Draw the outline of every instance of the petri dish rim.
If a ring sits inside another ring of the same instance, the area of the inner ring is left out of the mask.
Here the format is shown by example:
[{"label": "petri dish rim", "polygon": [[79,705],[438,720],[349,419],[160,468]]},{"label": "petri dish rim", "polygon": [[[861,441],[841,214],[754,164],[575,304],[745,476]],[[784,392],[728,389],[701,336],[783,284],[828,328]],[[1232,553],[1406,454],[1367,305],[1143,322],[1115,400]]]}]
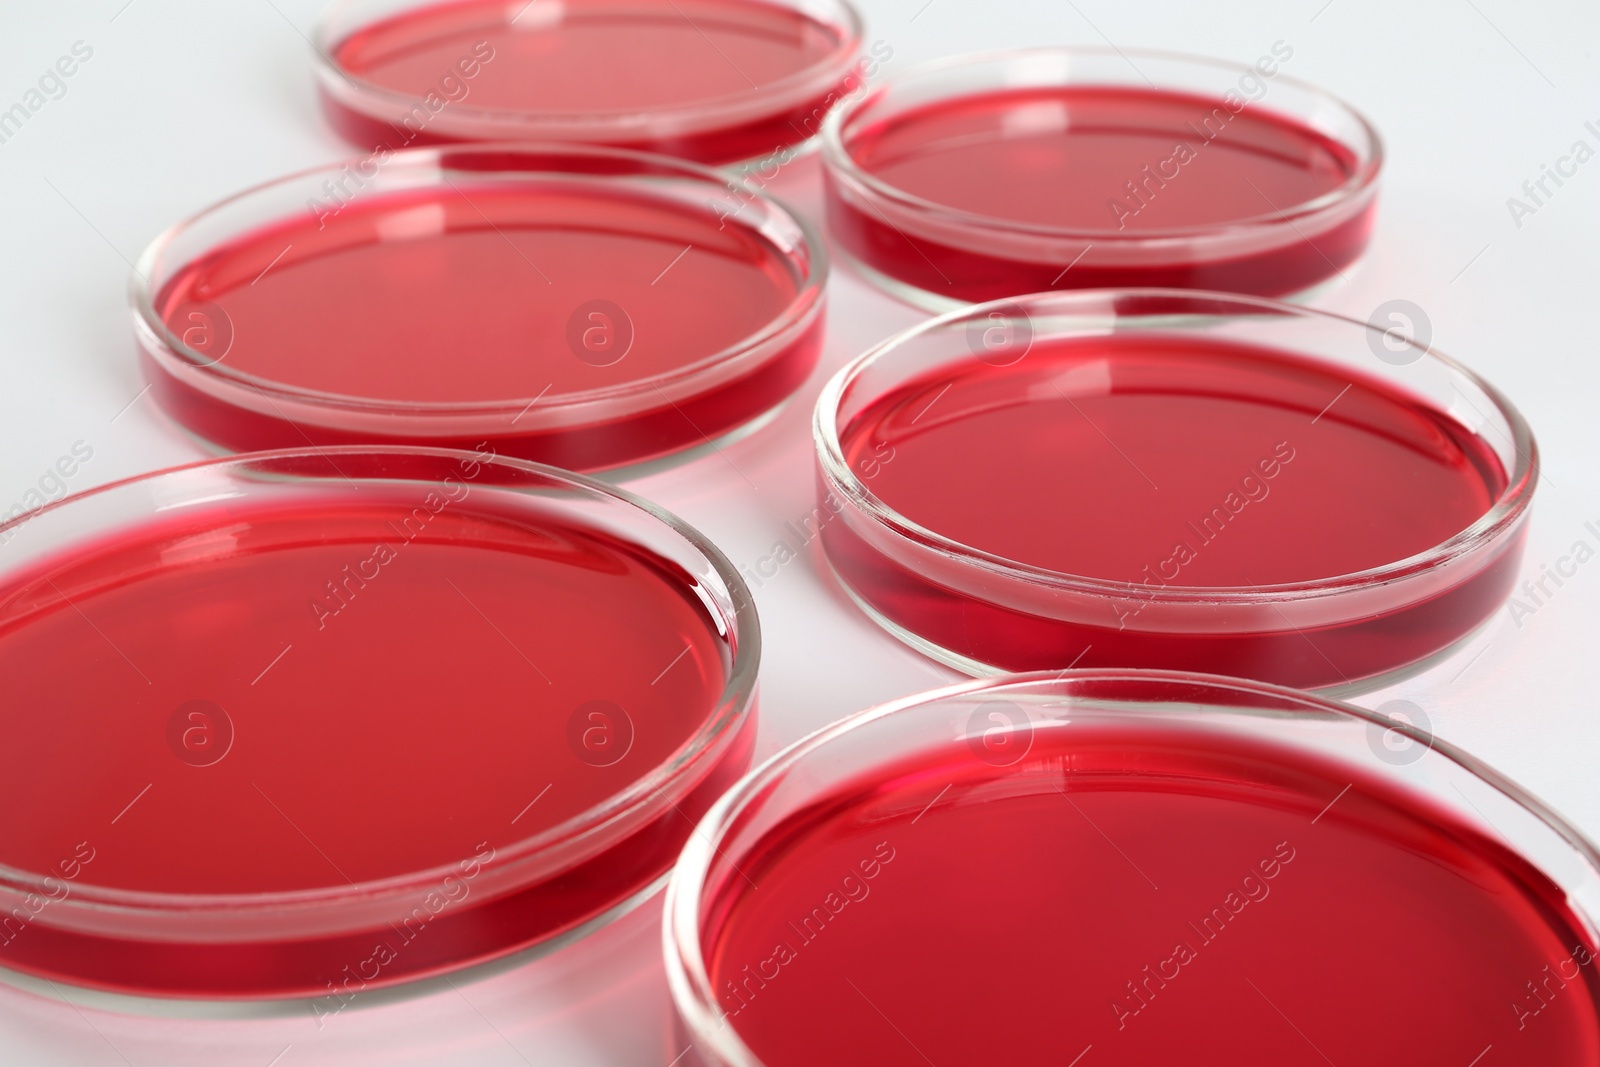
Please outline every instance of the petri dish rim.
[{"label": "petri dish rim", "polygon": [[1052,57],[1065,59],[1069,69],[1074,58],[1121,59],[1131,63],[1133,58],[1198,66],[1236,74],[1256,73],[1254,66],[1186,52],[1146,48],[1118,49],[1106,46],[1048,46],[984,51],[940,58],[909,66],[881,80],[868,92],[831,111],[820,134],[822,157],[826,168],[888,202],[913,212],[957,223],[978,231],[989,230],[1055,240],[1079,240],[1122,247],[1190,249],[1197,238],[1222,239],[1292,227],[1294,221],[1335,209],[1369,192],[1381,174],[1385,153],[1382,136],[1362,113],[1337,96],[1292,75],[1277,73],[1272,80],[1292,86],[1354,121],[1368,142],[1358,167],[1339,187],[1296,205],[1219,224],[1120,231],[1057,226],[1021,221],[960,209],[912,194],[862,168],[844,144],[844,126],[898,85],[968,67]]},{"label": "petri dish rim", "polygon": [[1515,461],[1507,471],[1507,485],[1486,513],[1448,540],[1403,559],[1367,569],[1327,578],[1252,586],[1189,586],[1174,584],[1140,594],[1153,603],[1190,604],[1266,604],[1337,596],[1356,590],[1376,587],[1432,568],[1487,546],[1516,525],[1528,509],[1542,469],[1531,427],[1507,397],[1475,372],[1428,344],[1334,313],[1254,296],[1198,290],[1149,288],[1063,291],[1005,299],[960,308],[925,321],[882,342],[840,369],[823,387],[814,412],[813,435],[819,462],[832,490],[841,492],[870,518],[900,536],[978,569],[1046,587],[1112,598],[1126,596],[1130,583],[1054,570],[1017,561],[964,544],[911,521],[873,494],[844,458],[837,415],[846,390],[874,361],[907,343],[955,323],[982,318],[991,311],[1047,304],[1053,317],[1079,316],[1103,325],[1118,318],[1117,303],[1125,299],[1155,299],[1196,306],[1189,315],[1141,316],[1172,321],[1278,316],[1320,320],[1392,338],[1480,389],[1508,425]]},{"label": "petri dish rim", "polygon": [[[865,36],[865,21],[851,0],[808,0],[804,3],[782,0],[777,4],[809,15],[824,7],[833,25],[845,33],[827,59],[763,86],[753,101],[742,91],[700,101],[645,110],[626,108],[573,111],[495,108],[452,104],[444,124],[447,128],[475,123],[498,127],[501,138],[523,133],[527,140],[553,139],[565,135],[578,144],[605,144],[600,138],[633,138],[713,132],[723,126],[828,92],[844,79],[852,67]],[[357,30],[378,20],[362,21],[341,30],[339,20],[361,0],[339,0],[326,9],[309,36],[313,66],[319,82],[331,92],[341,87],[379,100],[389,107],[411,107],[422,98],[383,86],[348,71],[332,57],[340,44]],[[428,0],[408,6],[429,6]]]},{"label": "petri dish rim", "polygon": [[[1509,800],[1554,833],[1580,856],[1591,876],[1600,877],[1600,848],[1554,809],[1514,781],[1466,751],[1412,724],[1356,705],[1266,682],[1192,672],[1148,669],[1102,668],[1018,673],[969,680],[902,697],[849,715],[806,735],[753,768],[713,804],[687,842],[671,874],[665,895],[662,940],[666,977],[672,1001],[692,1043],[715,1053],[717,1062],[736,1067],[762,1067],[762,1063],[731,1026],[721,1025],[702,949],[701,920],[705,879],[727,832],[748,806],[784,781],[793,766],[832,743],[878,721],[974,694],[996,695],[1015,690],[1071,697],[1078,683],[1202,689],[1278,701],[1277,708],[1240,703],[1222,710],[1268,716],[1298,715],[1282,706],[1289,703],[1321,718],[1356,719],[1367,726],[1397,732],[1446,759]],[[1186,703],[1187,714],[1213,715],[1217,704]]]},{"label": "petri dish rim", "polygon": [[[737,176],[686,160],[622,148],[547,142],[510,141],[465,143],[404,149],[390,153],[383,167],[390,172],[407,168],[437,174],[437,181],[448,181],[447,175],[484,175],[483,169],[452,169],[451,158],[526,156],[532,160],[564,157],[632,163],[641,169],[628,177],[646,177],[663,172],[702,182],[761,207],[797,231],[797,247],[804,250],[806,270],[790,303],[765,326],[734,344],[671,371],[618,385],[574,392],[540,402],[540,413],[567,412],[598,403],[658,398],[663,388],[686,387],[806,324],[821,308],[831,264],[825,240],[810,219]],[[521,413],[541,397],[527,397],[464,402],[392,400],[316,390],[238,371],[187,347],[155,311],[154,300],[159,287],[150,282],[164,254],[189,231],[231,208],[273,195],[319,175],[337,175],[371,157],[351,156],[275,177],[225,197],[171,225],[148,244],[129,273],[128,298],[137,341],[158,362],[177,361],[182,371],[210,375],[259,395],[311,404],[337,415],[339,411],[433,417],[501,415]],[[502,172],[507,176],[581,172],[532,168]],[[733,220],[743,213],[742,208],[725,217]],[[604,171],[589,176],[603,179]]]},{"label": "petri dish rim", "polygon": [[[103,499],[123,489],[201,470],[265,467],[255,473],[258,481],[293,481],[298,475],[271,471],[271,464],[301,461],[332,461],[340,457],[414,457],[506,467],[543,480],[523,492],[544,493],[553,488],[606,498],[636,508],[684,540],[711,568],[726,588],[733,653],[728,676],[714,712],[676,752],[625,788],[563,822],[505,846],[495,860],[504,869],[536,857],[556,846],[569,846],[600,835],[639,812],[733,742],[735,723],[748,719],[753,708],[761,650],[759,622],[753,596],[732,562],[698,530],[652,501],[600,479],[519,458],[426,447],[354,445],[255,452],[208,459],[135,475],[67,496],[0,525],[0,534],[10,533],[44,515],[61,512],[85,501]],[[194,894],[119,889],[74,880],[71,895],[56,902],[52,908],[104,916],[182,917],[201,912],[248,924],[253,916],[265,914],[280,918],[297,910],[339,910],[341,906],[364,905],[431,887],[456,871],[456,863],[447,863],[408,873],[346,885],[266,893]],[[48,876],[0,864],[0,888],[14,893],[48,892]]]}]

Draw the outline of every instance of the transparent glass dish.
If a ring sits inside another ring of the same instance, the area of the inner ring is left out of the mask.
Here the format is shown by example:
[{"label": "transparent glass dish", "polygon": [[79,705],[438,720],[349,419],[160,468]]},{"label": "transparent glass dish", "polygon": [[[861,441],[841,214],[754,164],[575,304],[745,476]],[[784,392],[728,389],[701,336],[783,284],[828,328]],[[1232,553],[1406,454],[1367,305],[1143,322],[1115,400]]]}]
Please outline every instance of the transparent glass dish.
[{"label": "transparent glass dish", "polygon": [[45,978],[136,996],[244,999],[310,997],[319,1015],[337,1011],[366,992],[573,938],[638,903],[658,887],[695,818],[750,764],[760,643],[756,614],[735,568],[697,532],[648,502],[583,477],[482,451],[335,448],[255,454],[161,471],[68,497],[0,528],[0,658],[13,679],[4,714],[14,740],[0,852],[0,965]]},{"label": "transparent glass dish", "polygon": [[896,296],[932,310],[1055,288],[1181,287],[1279,297],[1304,292],[1344,273],[1364,250],[1371,230],[1384,151],[1376,130],[1346,103],[1283,72],[1294,49],[1280,41],[1254,65],[1140,49],[1049,47],[939,59],[892,75],[834,113],[823,130],[829,230],[864,275]]},{"label": "transparent glass dish", "polygon": [[142,363],[158,401],[183,427],[214,447],[231,451],[362,443],[474,448],[487,441],[500,453],[582,470],[632,465],[704,445],[758,422],[805,380],[820,353],[827,264],[825,249],[807,222],[731,177],[679,160],[603,148],[518,145],[416,149],[314,168],[247,190],[167,230],[146,249],[130,278],[130,305]]},{"label": "transparent glass dish", "polygon": [[359,147],[395,149],[446,142],[551,141],[633,148],[719,165],[793,151],[816,135],[831,106],[860,87],[862,20],[847,0],[573,0],[528,0],[515,4],[465,0],[345,0],[332,7],[314,34],[314,67],[324,112],[338,133]]},{"label": "transparent glass dish", "polygon": [[1513,588],[1539,468],[1534,437],[1518,412],[1494,387],[1438,351],[1365,323],[1257,298],[1169,289],[1040,294],[949,313],[888,340],[838,372],[819,397],[814,424],[825,555],[849,595],[889,632],[936,659],[972,674],[1084,666],[1167,668],[1236,675],[1304,688],[1362,689],[1432,662],[1487,622]]},{"label": "transparent glass dish", "polygon": [[[663,951],[678,1024],[669,1054],[716,1067],[783,1067],[797,1063],[1169,1062],[1406,1064],[1489,1055],[1564,1067],[1590,1063],[1600,1045],[1600,985],[1594,974],[1600,899],[1600,854],[1583,834],[1502,774],[1408,721],[1265,684],[1174,672],[1078,671],[977,680],[893,701],[823,728],[760,765],[717,803],[688,842],[668,885]],[[1407,1009],[1348,1020],[1371,1002],[1373,976],[1418,974],[1406,987]]]}]

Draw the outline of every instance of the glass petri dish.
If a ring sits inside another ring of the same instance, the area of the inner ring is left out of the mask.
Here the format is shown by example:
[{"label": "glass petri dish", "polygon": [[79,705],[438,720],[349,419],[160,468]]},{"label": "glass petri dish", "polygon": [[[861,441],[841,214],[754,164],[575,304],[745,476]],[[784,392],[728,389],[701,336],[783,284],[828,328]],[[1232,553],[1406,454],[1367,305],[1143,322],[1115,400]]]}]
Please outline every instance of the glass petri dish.
[{"label": "glass petri dish", "polygon": [[460,146],[417,150],[305,171],[244,192],[172,228],[147,247],[130,279],[130,302],[143,365],[159,401],[177,421],[208,444],[235,451],[314,445],[375,443],[471,448],[490,441],[498,452],[581,470],[623,466],[705,444],[756,422],[801,385],[819,357],[827,260],[822,244],[804,220],[731,178],[676,160],[600,148]]},{"label": "glass petri dish", "polygon": [[323,111],[339,134],[361,147],[394,149],[445,142],[527,140],[611,145],[657,152],[717,165],[766,157],[810,141],[835,103],[858,88],[876,62],[858,57],[863,36],[860,15],[844,0],[372,0],[347,0],[332,7],[315,35],[314,60]]},{"label": "glass petri dish", "polygon": [[1155,51],[1056,47],[952,58],[919,66],[884,80],[837,111],[824,129],[823,146],[830,231],[866,276],[899,297],[939,311],[956,304],[1061,288],[1183,287],[1285,297],[1341,275],[1365,249],[1371,229],[1383,152],[1376,130],[1347,104],[1282,72],[1294,50],[1280,41],[1253,66]]},{"label": "glass petri dish", "polygon": [[[664,940],[668,980],[681,1023],[676,1048],[713,1065],[1084,1063],[1467,1064],[1490,1047],[1509,1062],[1581,1067],[1600,1057],[1600,980],[1596,976],[1600,856],[1579,831],[1491,768],[1421,730],[1381,714],[1262,684],[1171,672],[1092,671],[983,680],[906,698],[828,726],[769,760],[722,797],[689,840],[669,882]],[[1387,976],[1401,1010],[1371,1012],[1375,976]]]},{"label": "glass petri dish", "polygon": [[9,680],[3,714],[13,764],[0,783],[0,967],[129,995],[195,998],[310,997],[318,1015],[336,1012],[367,991],[577,936],[640,901],[658,886],[697,816],[750,765],[759,641],[756,617],[733,566],[697,532],[645,501],[582,477],[485,452],[340,448],[218,459],[132,479],[68,498],[0,528],[0,668]]},{"label": "glass petri dish", "polygon": [[1444,656],[1496,612],[1515,582],[1538,467],[1536,445],[1521,415],[1492,386],[1437,351],[1364,323],[1258,298],[1170,289],[1041,294],[952,312],[886,341],[837,373],[820,395],[814,423],[826,558],[855,601],[891,633],[937,659],[972,674],[1086,666],[1203,670],[1314,689],[1371,687]]}]

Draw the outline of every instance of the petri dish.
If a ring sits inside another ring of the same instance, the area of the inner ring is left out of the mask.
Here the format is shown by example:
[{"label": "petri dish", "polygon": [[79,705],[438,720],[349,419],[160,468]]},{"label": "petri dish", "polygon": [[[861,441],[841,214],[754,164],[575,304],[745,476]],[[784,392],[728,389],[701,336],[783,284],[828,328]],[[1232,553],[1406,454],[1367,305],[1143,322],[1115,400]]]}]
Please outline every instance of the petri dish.
[{"label": "petri dish", "polygon": [[635,464],[705,444],[751,426],[785,400],[815,366],[821,342],[826,253],[807,223],[737,180],[676,160],[600,148],[459,146],[416,150],[304,171],[239,194],[170,229],[147,248],[130,279],[130,301],[142,363],[159,403],[202,442],[230,451],[365,443],[470,448],[489,441],[499,453],[584,470]]},{"label": "petri dish", "polygon": [[1383,152],[1377,132],[1345,103],[1290,76],[1294,48],[1280,40],[1253,65],[1135,49],[1056,47],[952,58],[922,65],[885,79],[838,110],[825,128],[823,140],[829,228],[863,274],[896,296],[940,311],[956,304],[1056,289],[1135,287],[1182,287],[1282,297],[1341,279],[1369,242]]},{"label": "petri dish", "polygon": [[[811,1063],[948,1064],[1175,1063],[1371,1064],[1468,1063],[1488,1049],[1512,1062],[1580,1067],[1600,1056],[1600,979],[1596,978],[1600,856],[1581,833],[1492,769],[1423,731],[1374,712],[1258,683],[1170,672],[1095,671],[982,680],[903,699],[827,727],[766,762],[721,799],[688,842],[668,887],[664,954],[683,1047],[703,1064],[776,1067]],[[1376,975],[1393,984],[1394,1011],[1370,1012]]]},{"label": "petri dish", "polygon": [[609,145],[665,153],[717,166],[795,150],[818,133],[828,111],[876,70],[878,58],[861,56],[862,19],[847,0],[411,0],[349,0],[330,9],[315,36],[314,60],[322,108],[335,130],[358,147],[395,149],[447,142],[527,140]]},{"label": "petri dish", "polygon": [[129,995],[192,998],[311,998],[316,1015],[336,1013],[373,989],[568,940],[622,912],[658,888],[692,822],[749,765],[759,641],[756,618],[734,568],[695,531],[647,502],[579,476],[481,451],[332,448],[211,460],[80,493],[0,528],[0,665],[9,680],[3,713],[15,761],[0,786],[0,967]]},{"label": "petri dish", "polygon": [[814,425],[826,558],[852,598],[891,633],[950,666],[975,674],[1080,666],[1167,668],[1242,676],[1309,689],[1369,688],[1447,656],[1498,610],[1515,582],[1538,466],[1536,445],[1522,417],[1495,388],[1444,355],[1392,331],[1285,303],[1171,289],[1041,294],[949,313],[884,342],[836,374],[819,398]]}]

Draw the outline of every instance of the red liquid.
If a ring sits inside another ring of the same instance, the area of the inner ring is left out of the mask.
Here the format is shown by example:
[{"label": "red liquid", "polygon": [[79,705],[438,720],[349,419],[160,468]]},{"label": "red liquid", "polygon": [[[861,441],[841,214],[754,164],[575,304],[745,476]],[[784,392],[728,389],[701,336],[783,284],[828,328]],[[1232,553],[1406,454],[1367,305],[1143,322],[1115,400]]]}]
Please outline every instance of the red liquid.
[{"label": "red liquid", "polygon": [[[640,891],[667,870],[691,825],[673,810],[585,863],[494,897],[487,887],[510,846],[583,813],[665,762],[703,727],[725,688],[730,651],[681,571],[609,534],[572,525],[557,513],[501,512],[487,488],[456,500],[374,484],[317,498],[189,507],[11,578],[0,592],[0,675],[7,679],[4,728],[15,763],[0,779],[0,864],[51,874],[84,841],[94,854],[70,886],[194,895],[342,888],[479,859],[444,909],[420,928],[400,925],[409,903],[387,922],[304,939],[250,941],[253,929],[218,943],[153,943],[65,931],[46,914],[0,933],[0,965],[124,991],[201,996],[325,994],[385,942],[396,957],[352,990],[408,979],[501,954],[568,930]],[[677,806],[694,818],[749,762],[746,737]],[[604,725],[627,750],[600,756],[610,736],[572,742],[573,716],[596,699],[622,708]],[[184,717],[195,700],[207,718]]]},{"label": "red liquid", "polygon": [[1168,1064],[1370,1065],[1469,1064],[1487,1048],[1499,1063],[1586,1067],[1600,1060],[1600,989],[1594,943],[1556,885],[1503,845],[1393,785],[1288,747],[1231,734],[1094,723],[1037,731],[1027,760],[1002,771],[978,760],[959,742],[828,795],[733,859],[742,870],[709,887],[703,941],[708,970],[726,1021],[768,1067],[808,1064],[959,1065]]},{"label": "red liquid", "polygon": [[[1201,240],[1245,219],[1274,219],[1343,186],[1358,166],[1350,148],[1271,109],[1268,103],[1251,104],[1234,114],[1219,100],[1164,91],[1106,87],[1012,90],[937,103],[863,126],[847,135],[848,154],[866,172],[908,194],[955,211],[1082,234],[1103,246],[1158,231],[1193,229]],[[955,247],[923,234],[901,232],[874,211],[857,208],[834,193],[828,198],[830,228],[852,255],[889,276],[940,295],[973,302],[1053,289],[1158,286],[1280,295],[1305,289],[1354,261],[1367,243],[1374,206],[1338,223],[1301,218],[1270,246],[1218,259],[1177,251],[1136,263],[1108,263],[1092,249],[1064,273],[1067,263],[1039,263]]]},{"label": "red liquid", "polygon": [[1154,334],[1118,333],[1113,336],[1041,342],[1010,367],[995,367],[976,361],[894,390],[865,407],[841,432],[851,469],[873,471],[867,489],[896,512],[930,531],[1009,561],[1066,574],[1127,583],[1127,597],[1105,601],[1103,624],[1046,619],[968,598],[886,560],[839,521],[822,527],[829,558],[844,579],[882,615],[943,647],[1008,670],[1079,666],[1156,666],[1253,677],[1306,687],[1353,681],[1416,661],[1470,631],[1502,602],[1515,570],[1516,552],[1436,600],[1307,634],[1260,610],[1195,607],[1202,619],[1189,633],[1154,631],[1147,601],[1165,587],[1242,588],[1333,578],[1406,559],[1446,541],[1485,514],[1507,485],[1504,470],[1489,445],[1447,416],[1380,383],[1268,349]]},{"label": "red liquid", "polygon": [[[391,415],[395,430],[276,399],[264,415],[220,401],[146,364],[161,401],[191,430],[234,451],[344,443],[420,443],[473,448],[486,439],[501,453],[582,469],[635,462],[699,443],[741,425],[774,406],[803,381],[817,359],[821,318],[792,344],[741,374],[686,400],[651,391],[642,411],[607,417],[604,406],[574,425],[534,430],[545,409],[579,393],[625,387],[685,368],[741,343],[785,313],[802,285],[785,255],[745,226],[720,224],[711,213],[645,195],[553,180],[536,188],[480,185],[465,195],[449,187],[358,196],[328,220],[308,211],[240,239],[183,268],[156,297],[157,312],[180,337],[197,302],[220,307],[233,338],[219,367],[281,385],[370,401]],[[488,434],[440,420],[407,434],[406,403],[504,403],[507,413]],[[605,328],[623,355],[585,358],[574,345],[572,323],[594,301],[610,302]]]},{"label": "red liquid", "polygon": [[[361,29],[333,47],[331,59],[358,80],[421,101],[430,94],[443,105],[435,114],[466,109],[592,117],[602,126],[608,117],[724,106],[806,74],[848,47],[847,31],[793,9],[752,0],[534,0],[532,4],[473,1],[421,7]],[[813,136],[845,81],[799,103],[778,102],[706,131],[680,132],[664,121],[662,133],[643,139],[626,135],[594,138],[600,143],[660,152],[717,164],[769,154]],[[442,133],[431,114],[399,127],[354,110],[324,93],[325,112],[341,134],[358,145],[399,147],[459,139]]]}]

